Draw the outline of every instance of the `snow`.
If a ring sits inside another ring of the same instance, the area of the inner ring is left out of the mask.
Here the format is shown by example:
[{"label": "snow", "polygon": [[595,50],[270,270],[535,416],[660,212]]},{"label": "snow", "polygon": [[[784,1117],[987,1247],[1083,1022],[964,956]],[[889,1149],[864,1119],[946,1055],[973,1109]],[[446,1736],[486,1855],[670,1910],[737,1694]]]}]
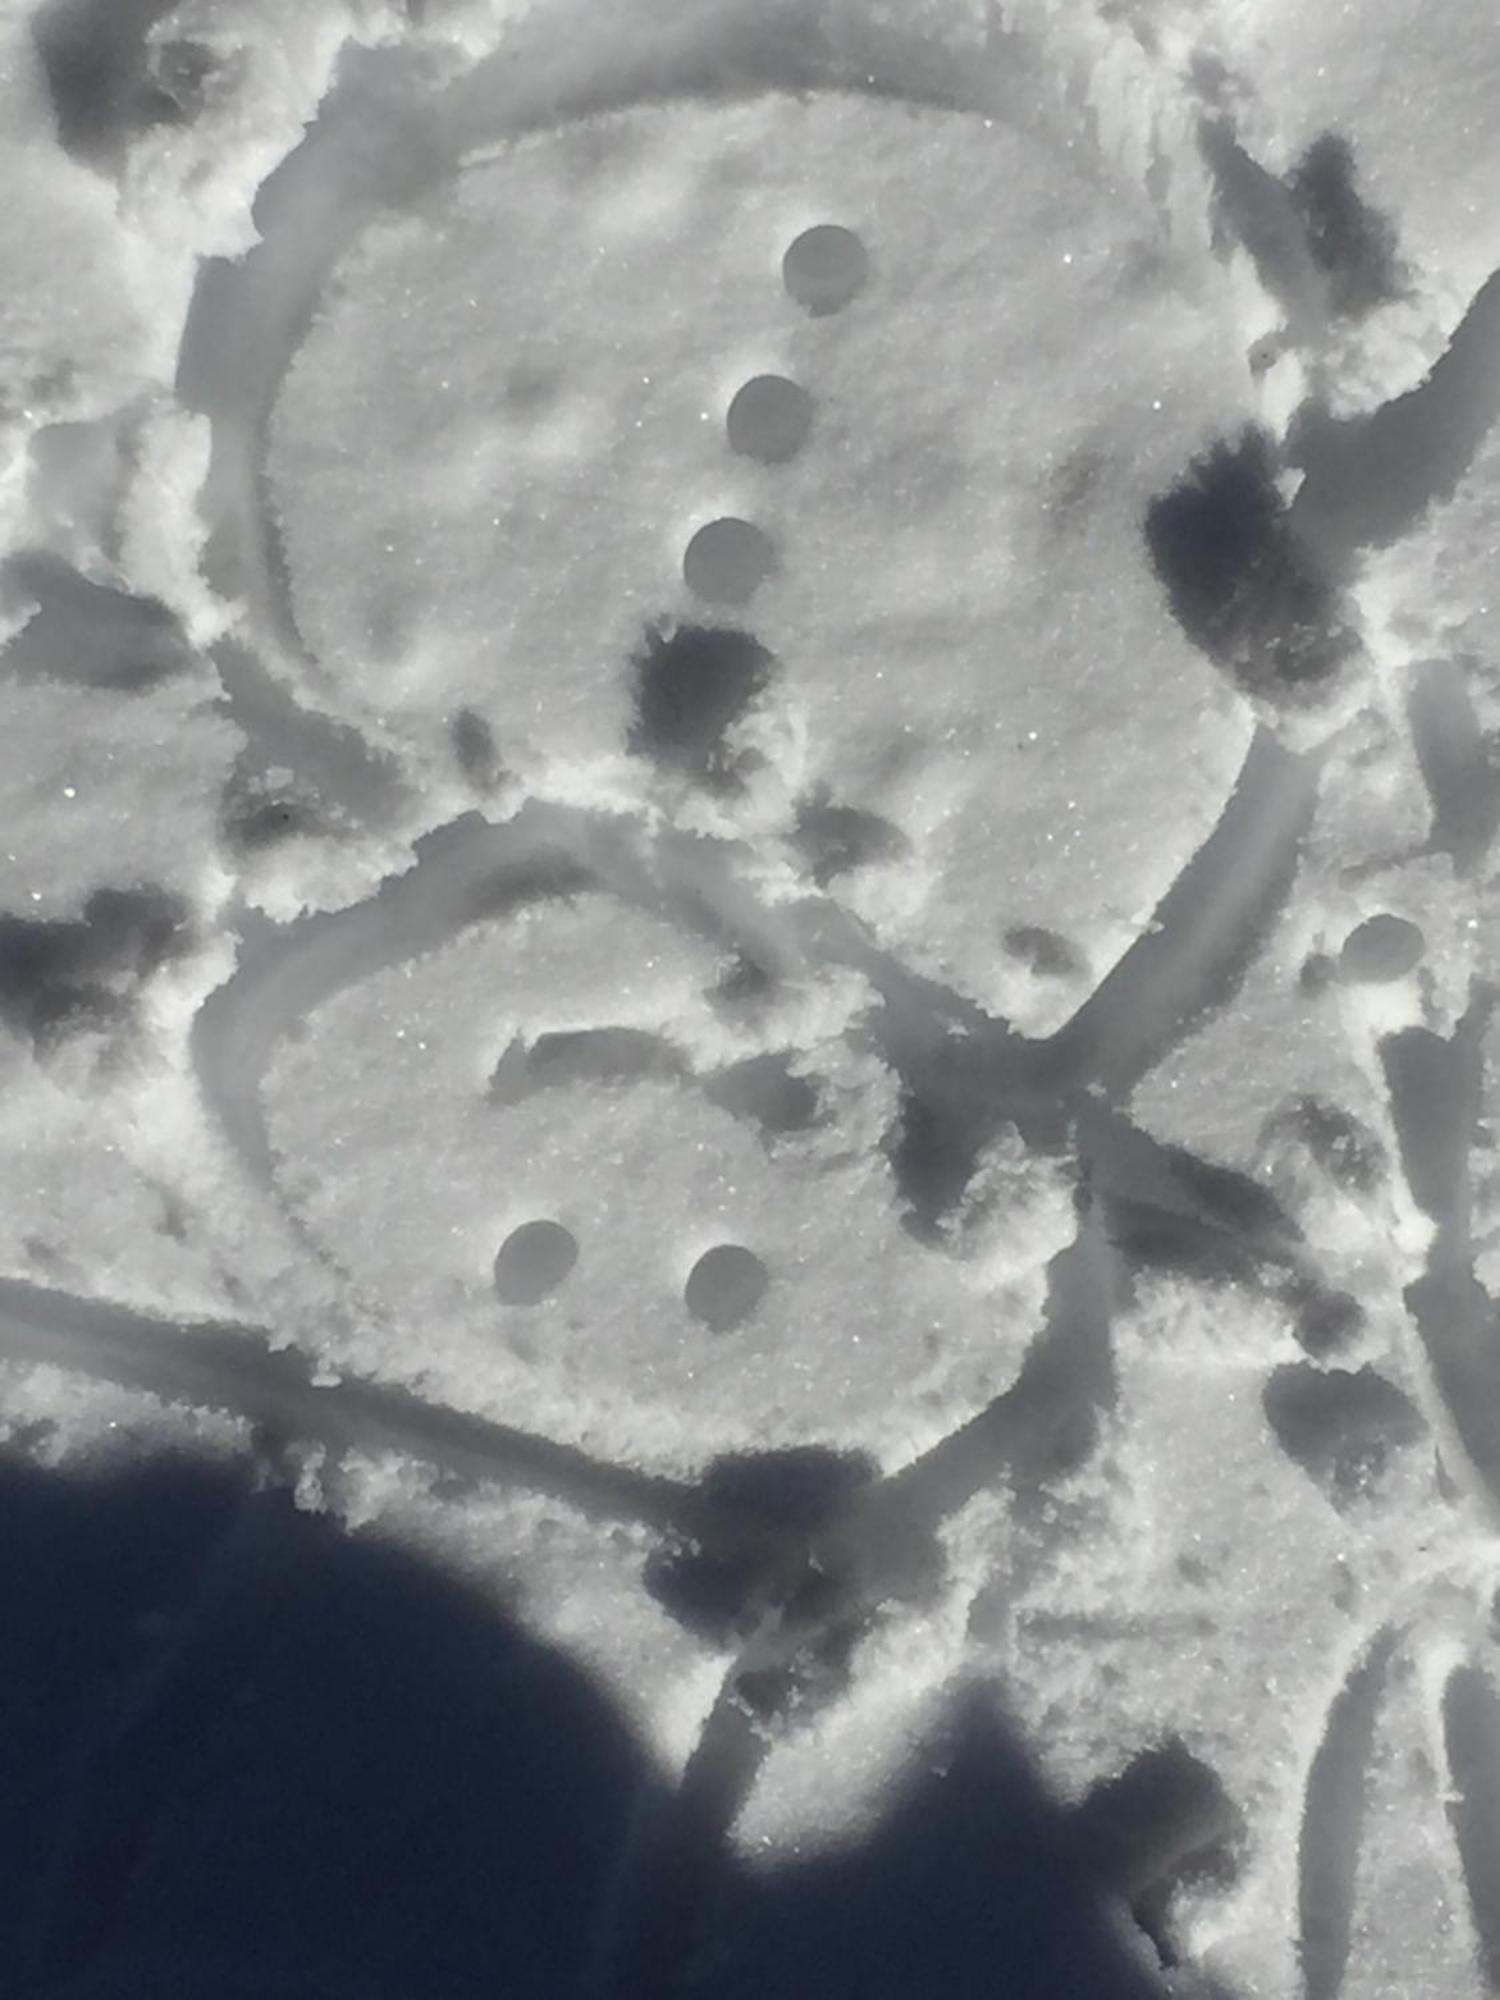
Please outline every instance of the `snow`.
[{"label": "snow", "polygon": [[1500,27],[1493,6],[1136,0],[670,0],[3,0],[0,15],[0,1072],[0,1467],[9,1582],[0,1696],[42,1720],[3,1753],[31,1821],[0,1936],[23,1989],[85,1994],[423,1991],[764,1991],[1051,1991],[1247,2000],[1477,2000],[1496,1975],[1500,1212],[1496,832]]},{"label": "snow", "polygon": [[[311,699],[431,767],[448,759],[452,715],[477,713],[526,794],[624,804],[645,786],[628,753],[651,756],[632,671],[653,629],[745,628],[774,658],[726,726],[723,777],[709,823],[753,826],[803,875],[819,861],[795,847],[810,808],[867,816],[875,854],[831,883],[886,945],[1034,1033],[1058,1027],[1125,948],[1217,815],[1249,738],[1245,716],[1177,631],[1135,548],[1145,502],[1215,435],[1251,414],[1228,286],[1153,251],[1143,204],[1109,200],[1055,148],[992,124],[849,98],[626,113],[538,138],[463,171],[441,211],[374,225],[340,264],[277,401],[268,462]],[[806,446],[769,466],[736,449],[725,420],[744,384],[783,379],[812,399]],[[1064,901],[1077,915],[1048,972],[1002,941],[1042,929]],[[900,380],[900,394],[874,404],[868,383]],[[586,524],[560,554],[557,522]],[[665,270],[681,301],[657,308]]]},{"label": "snow", "polygon": [[1071,1236],[1071,1193],[1037,1166],[1017,1176],[1008,1202],[1028,1201],[1029,1228],[987,1284],[922,1251],[903,1228],[889,1165],[857,1137],[883,1131],[893,1111],[884,1069],[850,1062],[840,1047],[802,1046],[781,1069],[776,1050],[725,1036],[705,998],[717,972],[712,954],[602,898],[580,898],[561,909],[529,907],[508,924],[481,925],[447,949],[379,974],[317,1011],[271,1068],[266,1087],[269,1137],[289,1207],[354,1284],[371,1317],[333,1362],[420,1382],[432,1394],[621,1461],[682,1473],[722,1453],[838,1440],[893,1467],[936,1442],[1008,1386],[1038,1321],[1046,1260]]}]

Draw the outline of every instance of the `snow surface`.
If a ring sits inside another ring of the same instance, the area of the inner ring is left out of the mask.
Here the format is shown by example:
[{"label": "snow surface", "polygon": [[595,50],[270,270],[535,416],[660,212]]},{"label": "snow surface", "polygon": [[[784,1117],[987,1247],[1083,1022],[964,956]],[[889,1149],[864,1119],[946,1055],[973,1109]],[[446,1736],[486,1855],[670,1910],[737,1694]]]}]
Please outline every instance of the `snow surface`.
[{"label": "snow surface", "polygon": [[24,1994],[449,1994],[893,1993],[1475,2000],[1499,1981],[1500,1026],[1494,1017],[1500,694],[1500,19],[1489,0],[1293,8],[1279,0],[309,0],[0,0],[0,1089],[0,1533],[7,1579],[0,1954]]}]

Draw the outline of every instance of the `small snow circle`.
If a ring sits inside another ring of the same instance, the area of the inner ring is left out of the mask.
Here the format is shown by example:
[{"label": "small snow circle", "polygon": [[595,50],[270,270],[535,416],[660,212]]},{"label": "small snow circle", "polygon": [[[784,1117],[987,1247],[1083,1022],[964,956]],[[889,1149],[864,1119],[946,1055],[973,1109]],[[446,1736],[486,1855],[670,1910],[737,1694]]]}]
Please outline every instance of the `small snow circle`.
[{"label": "small snow circle", "polygon": [[684,1286],[684,1301],[689,1313],[712,1332],[728,1332],[744,1323],[757,1309],[769,1283],[769,1275],[763,1262],[751,1250],[737,1244],[722,1244],[709,1249],[695,1263]]},{"label": "small snow circle", "polygon": [[570,1231],[551,1219],[537,1219],[519,1226],[507,1236],[496,1257],[494,1267],[495,1290],[502,1303],[515,1306],[536,1305],[558,1289],[570,1274],[578,1259],[578,1244]]},{"label": "small snow circle", "polygon": [[789,296],[814,316],[826,316],[844,309],[865,286],[869,272],[868,252],[858,234],[838,224],[819,224],[803,232],[789,245],[783,260],[783,279]]}]

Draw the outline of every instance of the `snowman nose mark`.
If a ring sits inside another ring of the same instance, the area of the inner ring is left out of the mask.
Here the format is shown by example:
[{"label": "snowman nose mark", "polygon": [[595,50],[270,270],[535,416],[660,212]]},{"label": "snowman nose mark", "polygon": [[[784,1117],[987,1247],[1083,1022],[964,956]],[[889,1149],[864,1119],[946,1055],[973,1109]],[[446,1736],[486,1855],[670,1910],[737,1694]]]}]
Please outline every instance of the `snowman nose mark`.
[{"label": "snowman nose mark", "polygon": [[775,567],[775,549],[768,536],[756,525],[735,517],[722,517],[701,527],[689,542],[683,557],[683,578],[691,592],[706,601],[735,606],[745,605]]},{"label": "snowman nose mark", "polygon": [[746,381],[732,400],[726,415],[726,435],[734,452],[767,465],[784,464],[796,456],[806,441],[813,421],[813,397],[797,383],[778,375],[761,375]]},{"label": "snowman nose mark", "polygon": [[533,1306],[557,1290],[568,1276],[578,1260],[578,1242],[566,1228],[551,1219],[537,1219],[521,1225],[506,1237],[494,1261],[494,1286],[501,1302],[513,1306]]},{"label": "snowman nose mark", "polygon": [[712,1332],[728,1332],[743,1324],[755,1312],[769,1284],[769,1275],[763,1262],[749,1249],[737,1244],[720,1244],[705,1252],[694,1265],[684,1286],[684,1302],[690,1314]]},{"label": "snowman nose mark", "polygon": [[819,224],[801,233],[788,247],[783,258],[783,280],[789,296],[816,318],[841,311],[866,286],[870,263],[864,243],[856,233],[838,224]]}]

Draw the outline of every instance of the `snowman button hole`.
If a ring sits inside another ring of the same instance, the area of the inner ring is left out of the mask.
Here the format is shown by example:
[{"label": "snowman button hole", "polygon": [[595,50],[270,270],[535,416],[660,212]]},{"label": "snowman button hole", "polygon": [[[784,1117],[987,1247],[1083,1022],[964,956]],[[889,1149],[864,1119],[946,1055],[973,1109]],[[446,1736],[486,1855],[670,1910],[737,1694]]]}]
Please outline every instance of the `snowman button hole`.
[{"label": "snowman button hole", "polygon": [[819,224],[801,233],[789,246],[783,258],[783,280],[789,296],[816,318],[842,310],[866,285],[870,263],[864,243],[856,233],[838,224]]},{"label": "snowman button hole", "polygon": [[769,1274],[762,1260],[746,1247],[736,1244],[720,1244],[706,1251],[695,1263],[684,1286],[684,1302],[690,1314],[713,1333],[728,1332],[743,1324],[754,1314],[769,1284]]},{"label": "snowman button hole", "polygon": [[766,374],[749,379],[736,393],[726,414],[726,435],[731,448],[740,455],[768,465],[784,464],[794,458],[806,442],[813,420],[813,397],[800,384],[781,376]]},{"label": "snowman button hole", "polygon": [[705,524],[691,539],[683,557],[683,578],[694,595],[711,602],[737,606],[747,603],[775,566],[774,547],[764,531],[752,523],[733,517],[724,517]]},{"label": "snowman button hole", "polygon": [[551,1219],[537,1219],[520,1225],[507,1236],[494,1261],[494,1282],[497,1295],[503,1304],[522,1307],[538,1304],[561,1286],[577,1263],[579,1251],[576,1239],[565,1227]]}]

